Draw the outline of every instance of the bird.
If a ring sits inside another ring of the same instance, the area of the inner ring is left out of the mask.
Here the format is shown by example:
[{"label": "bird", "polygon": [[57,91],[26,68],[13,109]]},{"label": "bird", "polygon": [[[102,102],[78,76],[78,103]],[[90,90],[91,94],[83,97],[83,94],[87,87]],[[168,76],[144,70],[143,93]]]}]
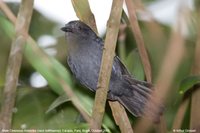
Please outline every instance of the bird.
[{"label": "bird", "polygon": [[[67,45],[67,63],[70,69],[74,76],[80,83],[91,91],[95,92],[97,88],[98,78],[99,73],[101,64],[102,55],[104,47],[104,43],[103,39],[98,36],[88,25],[83,22],[79,20],[73,20],[66,24],[66,25],[60,29],[65,32],[65,37]],[[136,116],[142,116],[144,113],[144,109],[146,104],[149,99],[152,92],[152,84],[145,81],[141,81],[136,79],[128,70],[117,55],[115,55],[113,61],[112,69],[111,74],[107,96],[107,99],[113,101],[117,101],[125,107],[132,115]]]}]

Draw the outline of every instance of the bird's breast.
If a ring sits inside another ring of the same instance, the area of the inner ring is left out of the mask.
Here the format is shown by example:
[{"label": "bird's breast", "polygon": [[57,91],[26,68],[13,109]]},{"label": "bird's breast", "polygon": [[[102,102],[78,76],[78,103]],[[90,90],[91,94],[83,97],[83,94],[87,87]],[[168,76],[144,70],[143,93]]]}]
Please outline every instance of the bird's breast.
[{"label": "bird's breast", "polygon": [[96,89],[98,79],[98,75],[100,67],[102,52],[100,48],[96,47],[95,48],[95,44],[93,44],[94,46],[89,45],[88,47],[86,44],[84,48],[84,45],[80,46],[78,49],[74,49],[70,51],[68,51],[68,63],[71,70],[77,79],[84,85],[94,90]]}]

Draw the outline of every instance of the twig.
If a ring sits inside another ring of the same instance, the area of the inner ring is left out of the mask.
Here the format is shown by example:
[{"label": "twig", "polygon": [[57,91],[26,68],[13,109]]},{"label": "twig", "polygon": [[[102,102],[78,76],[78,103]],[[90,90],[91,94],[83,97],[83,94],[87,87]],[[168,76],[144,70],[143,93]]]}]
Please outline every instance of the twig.
[{"label": "twig", "polygon": [[115,50],[118,32],[119,31],[120,21],[122,10],[123,0],[113,0],[110,16],[110,17],[107,24],[107,30],[104,47],[101,63],[98,82],[97,87],[95,98],[91,123],[90,128],[93,129],[101,129],[101,124],[102,122],[105,109],[105,105],[107,97],[107,94],[109,86],[110,77],[112,68],[113,60],[113,59],[115,55]]},{"label": "twig", "polygon": [[[154,91],[152,95],[154,96],[153,98],[154,100],[152,101],[156,101],[159,103],[164,103],[164,101],[165,101],[170,88],[170,86],[173,80],[173,78],[178,67],[181,61],[184,54],[185,49],[184,44],[184,38],[182,34],[182,28],[180,22],[181,24],[181,20],[180,20],[176,23],[177,28],[176,26],[177,29],[173,29],[171,36],[171,38],[168,49],[160,70],[158,77],[158,79],[155,86],[156,90],[157,91]],[[138,124],[136,128],[134,129],[138,132],[147,132],[151,126],[152,125],[151,122],[146,120],[142,119]],[[142,125],[148,125],[148,127],[143,128]],[[165,128],[164,131],[160,131],[163,132],[167,132],[167,130]],[[159,109],[155,109],[155,112],[159,111],[157,110]]]},{"label": "twig", "polygon": [[6,4],[1,0],[0,1],[0,8],[5,14],[12,23],[15,23],[16,22],[16,18],[12,12],[10,10]]},{"label": "twig", "polygon": [[[149,59],[145,46],[142,34],[138,23],[135,9],[134,5],[132,0],[125,0],[126,2],[126,4],[128,11],[130,19],[131,27],[134,34],[134,36],[136,40],[137,47],[139,51],[140,56],[141,58],[145,73],[146,77],[148,82],[151,83],[152,81],[152,76],[151,67]],[[141,123],[138,124],[136,128],[136,132],[142,132],[137,130],[144,129],[148,129],[144,127],[149,127],[150,125],[151,124],[147,124],[145,123],[149,120],[145,119],[147,120],[144,119]],[[162,124],[159,124],[163,127],[159,129],[159,130],[163,128],[164,126],[165,128],[165,122],[163,122],[163,119],[161,120]],[[147,103],[147,107],[148,105],[149,104],[151,103]],[[148,112],[147,110],[146,112]]]},{"label": "twig", "polygon": [[1,113],[0,117],[1,115],[0,129],[9,129],[11,128],[12,116],[12,112],[15,102],[16,92],[16,88],[18,80],[21,64],[22,60],[23,50],[25,43],[27,39],[27,32],[28,32],[32,14],[33,8],[33,0],[23,0],[20,6],[20,8],[17,19],[15,29],[15,38],[12,44],[12,45],[8,61],[8,65],[6,75],[6,81],[4,90],[3,95]]},{"label": "twig", "polygon": [[[90,117],[84,110],[81,104],[80,103],[80,102],[76,95],[70,90],[72,90],[62,79],[61,81],[60,77],[58,73],[58,81],[66,93],[66,94],[71,100],[74,105],[88,123],[90,122]],[[45,62],[46,63],[47,63],[52,70],[53,71],[54,71],[54,67],[53,69],[52,64],[48,56],[37,47],[37,43],[34,41],[32,37],[28,35],[28,39],[27,41],[32,50],[36,53],[40,55],[40,57],[43,57]],[[16,21],[16,18],[12,12],[9,8],[5,3],[0,1],[0,6],[1,10],[5,13],[11,22],[15,25]],[[55,74],[57,74],[56,71]]]},{"label": "twig", "polygon": [[[169,91],[172,80],[176,70],[183,56],[184,52],[184,44],[183,46],[184,41],[180,33],[175,33],[173,34],[172,35],[172,40],[170,44],[169,43],[169,48],[163,62],[160,73],[159,72],[158,80],[155,86],[157,90],[153,92],[154,100],[160,103],[163,103],[168,93],[167,92]],[[151,125],[152,125],[150,121],[145,120],[141,120],[140,122],[135,129],[138,132],[147,132]],[[148,125],[148,127],[143,128],[142,125]]]},{"label": "twig", "polygon": [[129,121],[129,119],[124,108],[119,102],[115,101],[111,102],[113,101],[109,101],[109,104],[112,110],[113,114],[115,120],[117,125],[120,127],[120,131],[123,133],[133,133],[133,130]]},{"label": "twig", "polygon": [[130,18],[131,27],[134,34],[134,36],[136,40],[136,42],[139,52],[141,58],[145,73],[146,77],[148,82],[151,83],[152,81],[151,65],[150,64],[148,55],[146,50],[145,47],[144,41],[141,33],[139,25],[137,19],[134,7],[132,0],[125,0],[126,2],[126,4]]}]

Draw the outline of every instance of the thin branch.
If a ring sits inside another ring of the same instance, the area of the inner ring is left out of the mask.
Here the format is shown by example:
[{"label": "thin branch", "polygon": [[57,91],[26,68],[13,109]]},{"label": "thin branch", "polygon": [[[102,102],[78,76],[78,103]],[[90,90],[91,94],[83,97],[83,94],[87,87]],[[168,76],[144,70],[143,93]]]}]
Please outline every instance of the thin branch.
[{"label": "thin branch", "polygon": [[[137,20],[136,11],[132,0],[125,0],[126,2],[126,4],[128,11],[130,19],[131,27],[134,34],[134,36],[136,40],[137,47],[139,51],[139,53],[141,58],[145,73],[146,77],[148,82],[151,83],[152,81],[152,76],[151,67],[149,59],[145,46],[142,34]],[[161,121],[159,130],[162,129],[166,128],[165,123],[164,119],[160,119]],[[147,129],[143,127],[147,126],[149,125],[144,123],[149,120],[144,120],[140,126],[139,124],[139,130],[140,128],[143,129]],[[138,130],[137,127],[136,130]],[[154,102],[156,101],[151,101]],[[146,112],[148,112],[147,110]],[[154,111],[153,113],[155,113]],[[142,128],[141,126],[142,124]],[[147,104],[148,106],[148,103]]]},{"label": "thin branch", "polygon": [[[174,77],[178,67],[184,55],[185,50],[184,43],[185,42],[184,38],[182,34],[183,33],[182,31],[183,27],[181,27],[181,22],[182,22],[179,17],[179,21],[177,21],[176,26],[173,27],[177,29],[173,29],[171,36],[171,38],[168,49],[165,56],[159,73],[158,78],[158,79],[155,85],[156,91],[153,92],[153,96],[151,101],[155,101],[161,104],[165,101],[167,96],[170,89],[170,85],[171,85],[173,81],[173,77]],[[138,132],[147,132],[152,125],[151,122],[146,119],[142,119],[137,125],[135,129]],[[158,108],[154,108],[155,112],[158,112],[159,109]],[[147,106],[150,106],[150,103],[148,103]],[[163,132],[167,132],[165,128],[165,131],[160,131]],[[146,126],[144,129],[144,125]],[[181,16],[183,15],[182,13]]]},{"label": "thin branch", "polygon": [[105,109],[105,105],[107,97],[107,93],[109,88],[109,84],[112,67],[113,61],[113,59],[115,55],[115,50],[117,39],[120,23],[121,13],[122,15],[122,10],[123,0],[113,0],[110,16],[107,25],[107,30],[104,47],[103,52],[100,69],[99,76],[96,93],[95,98],[95,102],[94,104],[92,118],[90,128],[93,129],[101,129],[101,124],[102,122]]},{"label": "thin branch", "polygon": [[128,12],[130,19],[131,27],[134,34],[134,36],[136,40],[136,42],[139,52],[142,62],[146,76],[148,82],[151,83],[152,81],[152,76],[151,67],[149,59],[145,46],[142,34],[140,30],[140,29],[137,19],[136,14],[132,0],[124,0],[126,1],[126,5],[128,10]]},{"label": "thin branch", "polygon": [[[61,78],[58,73],[58,81],[59,83],[62,87],[66,93],[66,94],[71,100],[74,105],[88,123],[90,122],[90,117],[84,110],[81,104],[80,103],[79,99],[77,97],[73,92],[72,90],[65,81],[62,81],[64,80],[59,78]],[[48,64],[48,65],[52,70],[53,71],[54,71],[54,67],[53,69],[52,64],[48,56],[37,47],[37,43],[34,41],[32,37],[28,35],[28,39],[27,42],[31,48],[34,52],[40,55],[40,57],[43,57],[46,64]],[[5,3],[0,1],[0,6],[1,10],[5,13],[11,22],[15,25],[16,21],[16,18],[12,12],[9,8]],[[56,71],[55,74],[57,74]]]},{"label": "thin branch", "polygon": [[123,133],[133,133],[133,130],[131,125],[129,121],[129,119],[124,108],[119,102],[115,101],[109,101],[109,104],[112,110],[113,114],[115,120],[117,125],[120,127],[120,131]]},{"label": "thin branch", "polygon": [[16,22],[16,18],[7,5],[1,0],[0,1],[0,8],[5,14],[12,23]]},{"label": "thin branch", "polygon": [[23,0],[20,6],[20,8],[17,19],[15,29],[15,38],[12,44],[10,54],[9,56],[7,70],[6,75],[6,79],[5,86],[3,94],[2,105],[0,119],[1,117],[0,127],[1,125],[0,129],[9,129],[11,128],[12,116],[12,112],[15,102],[16,92],[16,88],[18,81],[19,74],[22,60],[23,50],[25,43],[27,39],[27,35],[29,28],[30,23],[33,10],[33,0],[28,0],[30,1],[24,0]]}]

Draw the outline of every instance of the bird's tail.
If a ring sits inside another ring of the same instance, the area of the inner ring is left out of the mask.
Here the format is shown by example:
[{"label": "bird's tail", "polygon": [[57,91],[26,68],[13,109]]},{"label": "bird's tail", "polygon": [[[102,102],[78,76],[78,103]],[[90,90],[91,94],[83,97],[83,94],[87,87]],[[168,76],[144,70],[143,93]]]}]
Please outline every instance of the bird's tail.
[{"label": "bird's tail", "polygon": [[152,92],[152,85],[148,83],[143,81],[139,81],[133,78],[127,76],[125,79],[128,83],[128,88],[130,92],[130,94],[126,95],[121,95],[118,100],[127,110],[135,116],[141,116],[144,112],[144,108],[146,104],[149,99]]}]

